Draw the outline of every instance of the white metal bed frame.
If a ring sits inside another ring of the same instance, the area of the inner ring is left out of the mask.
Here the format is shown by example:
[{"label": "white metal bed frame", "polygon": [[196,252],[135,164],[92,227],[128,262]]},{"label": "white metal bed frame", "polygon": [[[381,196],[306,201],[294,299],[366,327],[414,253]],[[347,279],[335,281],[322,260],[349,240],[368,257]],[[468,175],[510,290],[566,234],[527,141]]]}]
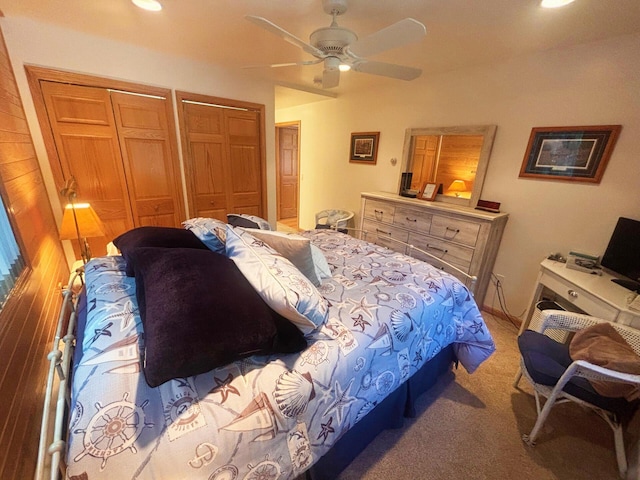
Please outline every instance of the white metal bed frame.
[{"label": "white metal bed frame", "polygon": [[[36,469],[35,480],[43,480],[47,478],[54,480],[65,477],[66,469],[65,459],[67,426],[65,423],[71,400],[71,389],[70,376],[71,364],[75,347],[75,330],[77,319],[77,307],[78,295],[72,291],[78,277],[82,284],[83,268],[79,268],[71,278],[69,284],[63,292],[63,300],[60,310],[56,331],[51,350],[48,355],[49,364],[40,434],[39,448]],[[469,289],[473,294],[477,278],[438,257],[411,244],[389,237],[389,239],[408,247],[411,251],[416,250],[444,264],[470,280]],[[348,227],[349,231],[362,233],[362,239],[366,240],[368,231]],[[55,410],[52,410],[54,395],[56,395]],[[56,414],[52,420],[51,413]],[[338,230],[335,226],[331,230]]]},{"label": "white metal bed frame", "polygon": [[[45,394],[35,478],[36,480],[64,478],[66,470],[66,463],[63,455],[66,448],[66,435],[67,427],[64,423],[70,404],[70,378],[71,362],[75,348],[75,330],[77,318],[77,296],[73,291],[73,286],[78,278],[82,281],[83,270],[79,269],[71,278],[69,284],[62,292],[63,297],[51,350],[48,355],[49,365]],[[55,417],[51,420],[52,407],[55,397]]]}]

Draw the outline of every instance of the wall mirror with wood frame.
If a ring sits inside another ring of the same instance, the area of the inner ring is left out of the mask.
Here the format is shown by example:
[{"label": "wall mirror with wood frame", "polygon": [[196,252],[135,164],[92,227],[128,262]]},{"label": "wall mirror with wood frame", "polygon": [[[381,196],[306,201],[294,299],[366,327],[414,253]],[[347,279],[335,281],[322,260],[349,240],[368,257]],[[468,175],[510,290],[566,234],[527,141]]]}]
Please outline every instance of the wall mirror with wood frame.
[{"label": "wall mirror with wood frame", "polygon": [[[419,190],[425,182],[442,184],[442,191],[437,195],[436,200],[465,206],[475,207],[480,196],[497,127],[493,125],[484,125],[480,126],[467,126],[412,128],[406,129],[403,153],[403,160],[401,172],[411,172],[410,190]],[[403,188],[399,180],[399,191]]]}]

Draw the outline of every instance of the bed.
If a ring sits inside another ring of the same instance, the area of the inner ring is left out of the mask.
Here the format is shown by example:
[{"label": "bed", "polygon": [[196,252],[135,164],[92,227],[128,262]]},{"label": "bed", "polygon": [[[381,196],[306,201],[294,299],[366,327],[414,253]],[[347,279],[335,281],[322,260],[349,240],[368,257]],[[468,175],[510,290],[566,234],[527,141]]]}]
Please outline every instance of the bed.
[{"label": "bed", "polygon": [[[54,456],[52,475],[55,479],[58,459],[64,478],[93,480],[103,478],[185,478],[217,480],[256,479],[335,478],[381,429],[400,425],[403,417],[411,415],[415,398],[458,362],[471,373],[495,350],[494,342],[467,287],[454,277],[419,260],[332,230],[314,230],[302,233],[327,264],[316,269],[321,305],[304,305],[322,317],[314,327],[297,325],[306,343],[297,353],[259,351],[195,375],[166,380],[162,375],[155,380],[161,384],[151,387],[145,370],[154,359],[147,351],[149,318],[142,326],[138,290],[144,288],[143,307],[149,317],[149,284],[140,285],[139,275],[127,277],[127,256],[94,257],[85,267],[86,286],[65,314],[57,338],[68,328],[67,357],[76,349],[71,365],[70,394],[66,413],[54,429],[63,436],[48,449]],[[231,251],[229,233],[265,246],[247,230],[227,226],[227,252]],[[159,364],[160,370],[171,367],[170,356]],[[249,260],[241,255],[235,258],[236,265]],[[65,364],[65,358],[51,361]],[[77,330],[77,341],[70,340]]]}]

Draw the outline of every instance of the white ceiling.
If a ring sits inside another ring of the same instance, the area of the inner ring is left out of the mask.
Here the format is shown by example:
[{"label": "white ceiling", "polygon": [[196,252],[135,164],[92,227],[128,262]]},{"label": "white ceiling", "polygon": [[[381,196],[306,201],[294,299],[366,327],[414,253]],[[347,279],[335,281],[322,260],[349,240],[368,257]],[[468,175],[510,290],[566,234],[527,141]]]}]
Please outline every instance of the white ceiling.
[{"label": "white ceiling", "polygon": [[[349,28],[362,37],[407,17],[415,18],[427,26],[427,34],[422,41],[377,55],[374,60],[421,68],[424,76],[458,69],[465,66],[486,64],[538,51],[584,43],[640,32],[640,0],[580,0],[560,9],[541,9],[538,0],[350,0],[348,12],[338,18],[339,25]],[[330,26],[331,17],[324,13],[321,0],[160,0],[164,7],[161,12],[147,12],[136,7],[128,0],[2,0],[0,8],[6,17],[23,16],[104,37],[115,39],[171,54],[217,64],[233,70],[249,65],[294,62],[314,59],[309,54],[244,19],[247,14],[265,17],[306,42],[315,28]],[[266,79],[280,85],[299,87],[303,90],[291,102],[309,101],[309,91],[314,91],[313,79],[322,73],[322,64],[311,66],[243,69],[245,73]],[[404,81],[356,72],[342,73],[339,87],[326,91],[332,96],[344,94],[354,90]],[[279,107],[287,106],[286,88],[278,88]]]}]

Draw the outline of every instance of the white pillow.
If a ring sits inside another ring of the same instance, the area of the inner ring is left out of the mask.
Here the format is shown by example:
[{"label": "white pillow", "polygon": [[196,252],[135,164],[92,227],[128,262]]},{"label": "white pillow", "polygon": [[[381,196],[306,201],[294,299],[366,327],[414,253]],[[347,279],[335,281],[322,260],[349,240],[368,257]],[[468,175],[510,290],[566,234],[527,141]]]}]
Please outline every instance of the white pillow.
[{"label": "white pillow", "polygon": [[316,273],[310,239],[295,234],[255,229],[244,229],[254,237],[263,241],[294,264],[315,286],[319,286],[321,283],[320,277]]},{"label": "white pillow", "polygon": [[219,220],[211,218],[197,217],[183,221],[182,224],[184,228],[189,230],[212,251],[223,254],[225,253],[225,248],[226,224]]},{"label": "white pillow", "polygon": [[325,322],[328,311],[327,303],[314,286],[292,263],[269,246],[263,241],[257,239],[245,230],[227,225],[226,234],[226,255],[234,261],[243,274],[267,304],[274,310],[294,323],[305,335],[311,333]]}]

